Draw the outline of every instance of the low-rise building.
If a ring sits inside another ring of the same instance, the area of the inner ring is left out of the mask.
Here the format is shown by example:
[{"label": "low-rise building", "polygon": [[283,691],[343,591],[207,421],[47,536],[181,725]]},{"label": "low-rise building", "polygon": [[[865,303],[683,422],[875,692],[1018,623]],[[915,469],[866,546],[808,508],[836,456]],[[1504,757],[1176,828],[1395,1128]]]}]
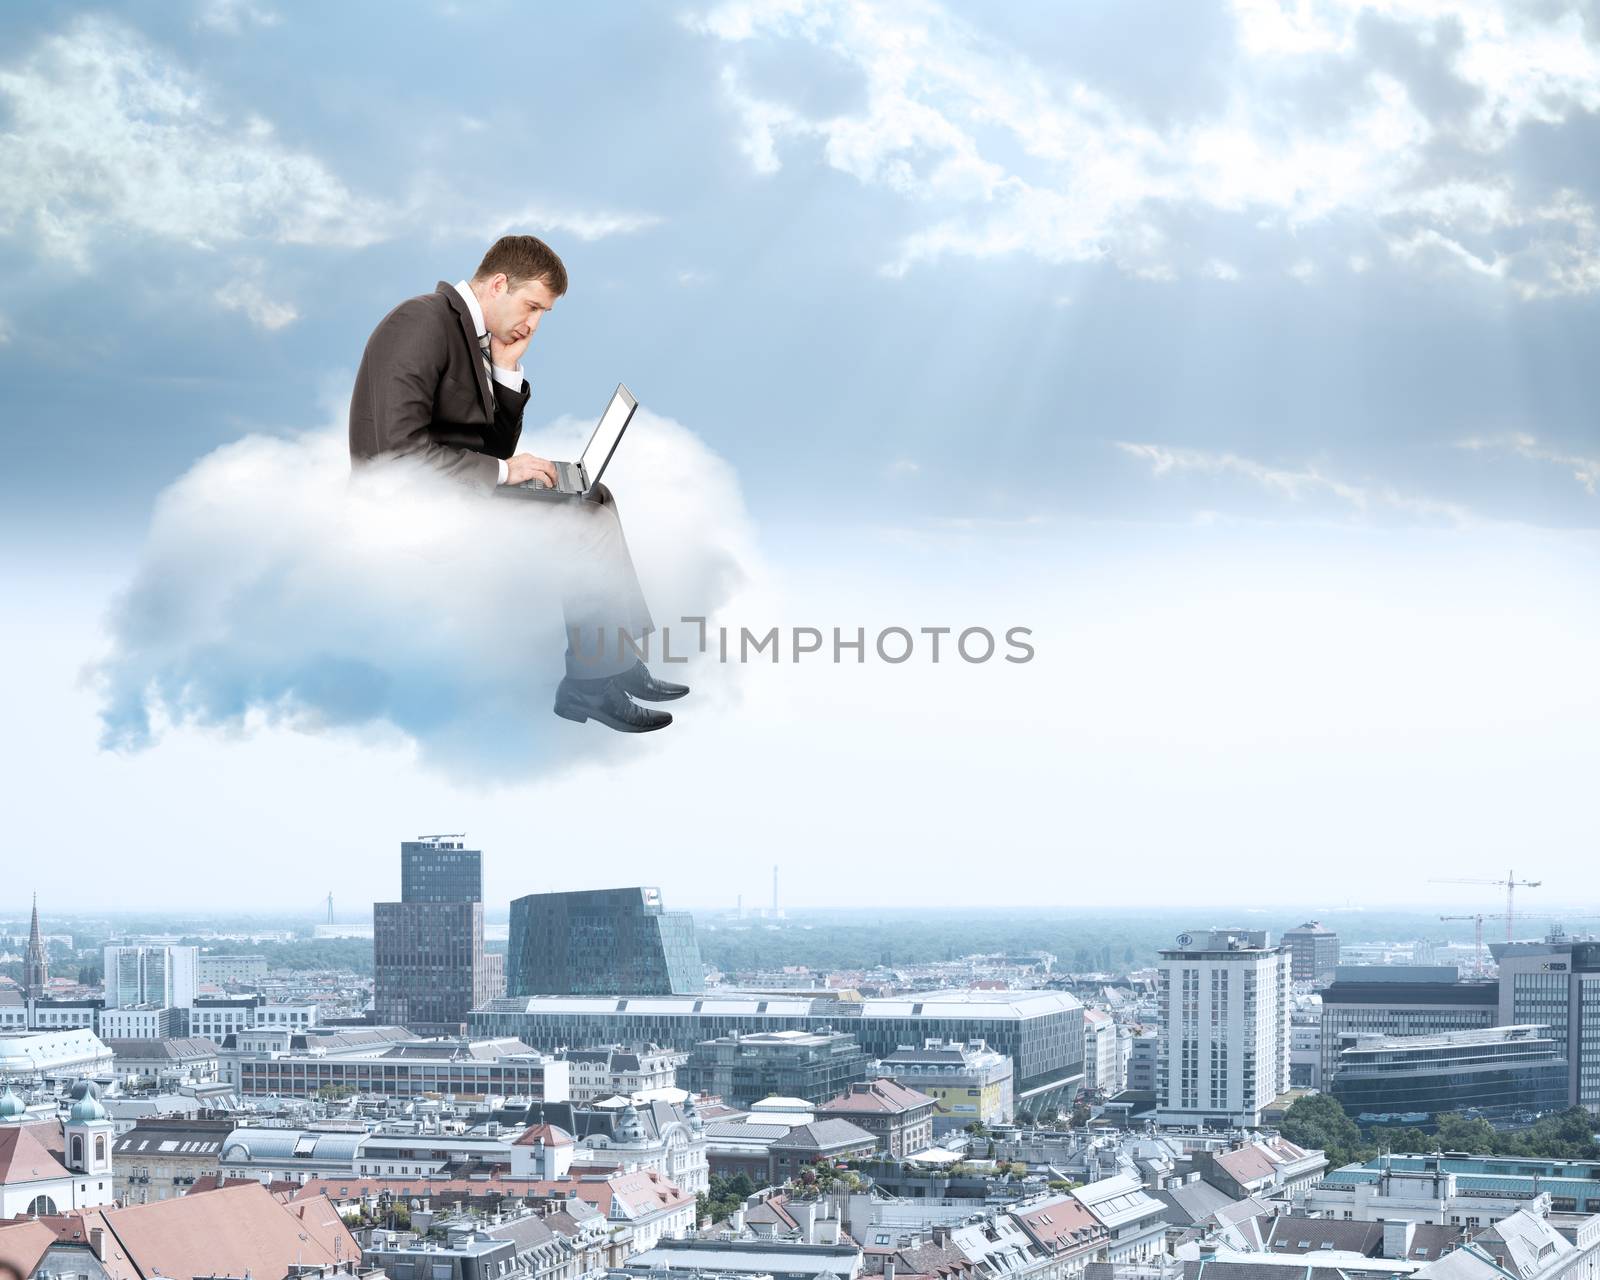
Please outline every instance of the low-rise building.
[{"label": "low-rise building", "polygon": [[168,1085],[186,1081],[203,1082],[217,1080],[219,1068],[218,1046],[210,1040],[201,1038],[109,1040],[105,1042],[114,1055],[112,1070],[119,1083],[126,1085]]},{"label": "low-rise building", "polygon": [[[952,1131],[977,1123],[986,1126],[1008,1123],[1013,1115],[1011,1059],[989,1049],[983,1041],[959,1042],[927,1040],[921,1048],[904,1047],[872,1064],[869,1072],[876,1077],[885,1077],[934,1099],[933,1134],[935,1140]],[[1115,1052],[1114,1032],[1110,1048]]]},{"label": "low-rise building", "polygon": [[677,1084],[678,1071],[688,1059],[687,1053],[654,1045],[633,1048],[620,1046],[565,1050],[554,1055],[568,1063],[570,1099],[575,1103],[588,1104],[612,1096],[632,1097],[637,1094],[672,1088]]},{"label": "low-rise building", "polygon": [[862,1272],[863,1250],[852,1242],[817,1244],[771,1238],[748,1237],[731,1239],[686,1238],[660,1240],[653,1248],[632,1256],[619,1271],[630,1277],[654,1277],[679,1272],[695,1276],[726,1276],[769,1277],[773,1280],[855,1280]]},{"label": "low-rise building", "polygon": [[773,1184],[782,1183],[798,1175],[802,1169],[821,1160],[838,1161],[870,1156],[880,1148],[881,1140],[877,1135],[846,1119],[819,1119],[811,1123],[794,1127],[768,1145],[768,1181]]},{"label": "low-rise building", "polygon": [[115,1200],[124,1206],[174,1198],[187,1194],[199,1178],[219,1175],[221,1150],[235,1127],[230,1120],[194,1119],[151,1119],[139,1121],[114,1140],[113,1147],[115,1162]]},{"label": "low-rise building", "polygon": [[820,1105],[816,1113],[819,1120],[845,1120],[873,1134],[884,1151],[899,1160],[932,1145],[934,1099],[916,1089],[908,1088],[889,1079],[879,1078],[853,1084],[846,1092]]},{"label": "low-rise building", "polygon": [[1131,1176],[1117,1175],[1072,1190],[1069,1194],[1105,1228],[1109,1235],[1104,1252],[1108,1260],[1118,1262],[1146,1260],[1161,1254],[1166,1226],[1164,1205],[1146,1193],[1140,1183]]},{"label": "low-rise building", "polygon": [[698,1043],[678,1075],[680,1085],[691,1092],[720,1096],[730,1106],[744,1108],[770,1096],[797,1097],[812,1103],[823,1103],[867,1077],[870,1060],[854,1036],[842,1033],[789,1029],[764,1032],[735,1033]]},{"label": "low-rise building", "polygon": [[1252,1196],[1298,1202],[1326,1171],[1328,1163],[1323,1151],[1301,1148],[1278,1134],[1245,1142],[1240,1142],[1225,1150],[1196,1149],[1189,1156],[1193,1166],[1203,1180],[1236,1200]]},{"label": "low-rise building", "polygon": [[110,1073],[113,1067],[114,1055],[94,1031],[86,1027],[77,1026],[54,1030],[13,1030],[0,1032],[0,1080],[25,1080],[34,1079],[68,1081]]},{"label": "low-rise building", "polygon": [[[331,1091],[409,1098],[429,1092],[457,1097],[518,1096],[544,1101],[564,1101],[567,1097],[567,1063],[536,1053],[513,1040],[416,1040],[408,1036],[398,1041],[383,1028],[352,1028],[314,1037],[264,1028],[227,1037],[222,1047],[241,1097],[308,1097]],[[243,1047],[264,1041],[274,1043],[270,1050],[252,1052]]]},{"label": "low-rise building", "polygon": [[1592,1162],[1491,1156],[1385,1155],[1332,1170],[1306,1192],[1305,1211],[1329,1217],[1361,1221],[1406,1221],[1460,1226],[1472,1230],[1489,1225],[1543,1198],[1550,1213],[1600,1215],[1600,1163]]}]

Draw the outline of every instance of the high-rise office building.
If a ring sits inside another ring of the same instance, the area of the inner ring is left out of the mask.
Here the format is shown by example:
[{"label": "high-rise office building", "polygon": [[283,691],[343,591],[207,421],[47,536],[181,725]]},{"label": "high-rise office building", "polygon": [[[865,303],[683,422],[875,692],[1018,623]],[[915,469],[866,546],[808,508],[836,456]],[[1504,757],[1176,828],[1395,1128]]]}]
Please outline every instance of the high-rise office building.
[{"label": "high-rise office building", "polygon": [[1291,956],[1291,980],[1295,982],[1321,982],[1331,978],[1340,958],[1339,934],[1312,920],[1286,932],[1281,937]]},{"label": "high-rise office building", "polygon": [[114,1009],[138,1006],[187,1009],[194,1005],[197,984],[198,948],[194,946],[133,944],[104,946],[103,953],[105,1003],[107,1008]]},{"label": "high-rise office building", "polygon": [[659,888],[626,888],[526,895],[511,902],[506,986],[510,995],[663,995],[700,993],[704,988],[704,974],[690,913],[664,911]]},{"label": "high-rise office building", "polygon": [[482,902],[482,851],[465,849],[465,835],[442,835],[424,837],[401,844],[402,902]]},{"label": "high-rise office building", "polygon": [[1289,986],[1290,958],[1286,948],[1273,944],[1266,930],[1213,929],[1203,933],[1180,935],[1177,946],[1159,951],[1159,1004],[1162,1028],[1157,1069],[1157,1123],[1165,1125],[1259,1125],[1262,1112],[1290,1085]]},{"label": "high-rise office building", "polygon": [[1544,1025],[1567,1064],[1567,1104],[1583,1106],[1600,1115],[1600,941],[1576,941],[1556,931],[1541,942],[1492,943],[1490,948],[1499,968],[1497,1013],[1502,1024],[1533,1023]]},{"label": "high-rise office building", "polygon": [[[1456,966],[1372,965],[1340,965],[1335,971],[1335,981],[1321,991],[1320,1068],[1319,1089],[1330,1090],[1336,1077],[1342,1050],[1355,1044],[1361,1036],[1415,1036],[1484,1029],[1509,1020],[1496,1017],[1497,987],[1493,981],[1461,981]],[[1524,1017],[1520,1022],[1543,1021]]]},{"label": "high-rise office building", "polygon": [[463,835],[427,836],[402,844],[402,900],[374,904],[375,1016],[379,1023],[404,1026],[422,1035],[460,1035],[471,1009],[501,994],[495,979],[500,970],[485,954],[480,851],[465,848]]}]

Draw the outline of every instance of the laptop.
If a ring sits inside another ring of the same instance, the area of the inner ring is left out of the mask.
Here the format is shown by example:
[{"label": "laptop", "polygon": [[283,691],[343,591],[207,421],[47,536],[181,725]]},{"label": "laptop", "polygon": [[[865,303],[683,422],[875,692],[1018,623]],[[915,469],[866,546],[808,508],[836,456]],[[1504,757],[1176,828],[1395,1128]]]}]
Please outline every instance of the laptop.
[{"label": "laptop", "polygon": [[552,486],[540,477],[504,488],[521,496],[542,497],[572,497],[586,495],[600,482],[637,407],[637,401],[625,385],[619,384],[577,462],[553,461],[558,481]]}]

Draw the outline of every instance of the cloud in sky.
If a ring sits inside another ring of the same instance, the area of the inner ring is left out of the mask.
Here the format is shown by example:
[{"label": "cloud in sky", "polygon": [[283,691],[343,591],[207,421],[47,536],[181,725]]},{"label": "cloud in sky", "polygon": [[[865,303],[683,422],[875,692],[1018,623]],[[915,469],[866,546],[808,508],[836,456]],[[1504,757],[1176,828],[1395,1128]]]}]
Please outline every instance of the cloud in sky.
[{"label": "cloud in sky", "polygon": [[[1240,235],[1275,234],[1291,262],[1305,257],[1300,233],[1319,225],[1364,248],[1370,243],[1403,263],[1496,278],[1523,299],[1600,289],[1600,242],[1594,207],[1582,193],[1517,174],[1508,153],[1526,125],[1557,124],[1600,107],[1600,58],[1576,7],[1507,5],[1478,0],[1317,0],[1285,7],[1274,0],[1237,0],[1220,15],[1231,27],[1233,61],[1221,105],[1198,103],[1172,123],[1156,122],[1141,104],[1042,65],[930,0],[881,5],[849,0],[724,0],[685,21],[726,50],[722,87],[737,122],[739,147],[761,175],[779,171],[786,153],[813,146],[828,166],[905,198],[921,221],[884,265],[892,275],[944,256],[1027,254],[1054,264],[1110,260],[1134,276],[1157,280],[1210,271],[1211,256],[1176,229],[1182,217],[1234,218]],[[755,53],[777,42],[804,48],[858,78],[864,92],[839,111],[803,110],[760,88]]]},{"label": "cloud in sky", "polygon": [[1149,464],[1155,477],[1189,472],[1213,477],[1232,476],[1243,478],[1270,493],[1296,504],[1318,497],[1333,497],[1348,510],[1367,516],[1387,511],[1427,521],[1465,524],[1472,519],[1470,511],[1458,504],[1403,492],[1389,485],[1359,484],[1336,477],[1312,462],[1299,467],[1274,466],[1230,452],[1148,443],[1118,441],[1116,448]]},{"label": "cloud in sky", "polygon": [[[0,107],[10,119],[0,135],[0,235],[16,237],[42,257],[80,272],[90,269],[98,251],[132,241],[210,252],[247,245],[258,252],[274,244],[349,251],[423,230],[495,236],[513,230],[568,235],[587,241],[646,230],[661,221],[656,214],[537,205],[487,217],[456,184],[429,181],[425,173],[403,197],[354,190],[325,159],[281,141],[266,115],[229,113],[215,89],[137,31],[107,17],[82,17],[0,68]],[[216,300],[269,330],[296,320],[299,307],[251,284],[219,288]],[[276,19],[249,4],[214,4],[201,10],[201,24],[228,30]]]},{"label": "cloud in sky", "polygon": [[1569,471],[1574,479],[1591,495],[1600,494],[1600,456],[1591,456],[1575,453],[1546,444],[1530,433],[1515,432],[1499,436],[1471,438],[1458,442],[1460,448],[1471,450],[1510,453],[1529,460],[1553,464]]},{"label": "cloud in sky", "polygon": [[[557,578],[568,535],[557,508],[484,499],[397,471],[350,483],[343,430],[325,429],[293,439],[247,438],[207,455],[160,497],[137,571],[109,619],[110,649],[91,673],[103,699],[103,743],[134,751],[152,746],[168,723],[249,733],[270,724],[316,733],[399,734],[414,742],[424,763],[457,776],[519,779],[641,748],[638,740],[559,720],[549,711],[565,648]],[[683,426],[640,411],[631,429],[617,490],[628,541],[658,626],[689,614],[715,616],[752,573],[756,558],[734,472]],[[584,425],[564,419],[522,446],[543,456],[572,457]]]},{"label": "cloud in sky", "polygon": [[568,234],[585,241],[593,241],[610,236],[631,234],[657,226],[663,220],[655,214],[597,210],[593,211],[561,210],[533,204],[513,213],[495,216],[481,227],[482,234],[491,239],[509,233],[530,233],[548,237],[558,234]]},{"label": "cloud in sky", "polygon": [[295,321],[300,314],[293,304],[270,298],[257,278],[261,273],[261,268],[257,265],[245,269],[241,277],[229,281],[216,290],[214,297],[217,304],[225,310],[241,312],[259,327],[270,332],[282,329]]},{"label": "cloud in sky", "polygon": [[108,19],[86,16],[0,71],[0,98],[11,119],[0,139],[0,231],[30,236],[41,253],[86,270],[98,243],[132,235],[207,249],[255,238],[292,244],[355,247],[383,238],[386,219],[375,204],[351,191],[320,159],[280,143],[270,122],[259,116],[230,121],[217,107],[206,87],[170,61],[138,33]]}]

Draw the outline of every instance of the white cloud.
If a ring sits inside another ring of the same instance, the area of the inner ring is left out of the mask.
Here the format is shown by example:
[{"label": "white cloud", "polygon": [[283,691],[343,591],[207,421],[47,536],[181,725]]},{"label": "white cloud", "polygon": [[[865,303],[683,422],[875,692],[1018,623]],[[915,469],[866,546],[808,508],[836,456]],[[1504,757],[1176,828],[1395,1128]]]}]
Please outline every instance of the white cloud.
[{"label": "white cloud", "polygon": [[6,345],[12,341],[12,332],[10,324],[7,318],[2,314],[0,314],[0,345]]},{"label": "white cloud", "polygon": [[281,19],[276,12],[251,0],[201,0],[197,20],[200,25],[225,34],[239,34],[250,27],[269,27],[277,25]]},{"label": "white cloud", "polygon": [[259,284],[252,280],[234,280],[219,288],[214,295],[216,302],[226,310],[239,311],[259,327],[269,331],[277,331],[294,322],[300,314],[292,304],[271,300],[264,292]]},{"label": "white cloud", "polygon": [[[1145,279],[1176,279],[1189,250],[1162,229],[1170,212],[1184,210],[1241,215],[1255,231],[1287,233],[1336,221],[1350,234],[1387,239],[1402,262],[1418,260],[1407,248],[1424,232],[1460,245],[1508,230],[1518,234],[1496,271],[1479,270],[1488,246],[1436,261],[1484,278],[1498,278],[1523,298],[1600,289],[1600,240],[1590,204],[1571,192],[1552,203],[1493,170],[1520,128],[1600,108],[1600,56],[1584,37],[1579,15],[1469,0],[1233,0],[1237,46],[1225,104],[1163,129],[1147,124],[1137,108],[1084,83],[1051,76],[1023,53],[1002,46],[933,0],[874,6],[854,0],[724,0],[686,22],[729,49],[722,85],[739,127],[738,145],[759,174],[778,171],[786,149],[813,145],[826,165],[904,197],[926,214],[885,265],[891,276],[940,257],[1029,254],[1052,264],[1108,260]],[[738,66],[740,46],[763,40],[801,43],[860,75],[864,106],[813,117],[748,87],[750,73]],[[1386,21],[1428,47],[1475,99],[1470,110],[1457,114],[1421,107],[1407,84],[1378,65],[1359,43],[1362,22]],[[1314,100],[1339,78],[1351,84],[1332,116]],[[1468,153],[1455,172],[1437,158],[1451,148]]]},{"label": "white cloud", "polygon": [[[549,711],[565,648],[557,572],[573,562],[569,539],[586,536],[564,509],[479,497],[390,469],[351,483],[343,427],[286,440],[251,437],[211,453],[160,496],[137,570],[110,619],[110,651],[95,667],[106,744],[135,750],[149,746],[169,728],[217,729],[248,736],[275,725],[313,734],[409,741],[427,766],[460,775],[520,778],[638,748],[638,740],[559,720]],[[658,628],[687,616],[715,616],[756,569],[753,542],[733,471],[680,424],[640,411],[607,480],[617,494],[629,543]],[[521,443],[541,456],[573,457],[591,424],[564,420]],[[733,669],[691,665],[698,697],[726,687]],[[687,652],[696,629],[674,626],[674,652]]]},{"label": "white cloud", "polygon": [[1213,258],[1202,269],[1202,274],[1219,281],[1230,282],[1237,281],[1240,277],[1240,273],[1237,267],[1227,261]]},{"label": "white cloud", "polygon": [[1229,452],[1137,442],[1115,442],[1118,449],[1149,464],[1155,477],[1178,473],[1240,477],[1281,498],[1297,504],[1318,497],[1332,497],[1362,515],[1386,509],[1424,519],[1466,524],[1472,521],[1471,513],[1461,505],[1401,492],[1388,485],[1357,484],[1334,476],[1313,463],[1296,468],[1275,466]]},{"label": "white cloud", "polygon": [[41,42],[32,53],[0,69],[0,99],[11,119],[0,137],[0,233],[30,237],[40,252],[86,270],[99,243],[147,238],[209,249],[253,238],[291,244],[361,246],[383,238],[386,219],[375,206],[356,196],[316,157],[280,142],[265,119],[229,120],[201,85],[135,32],[106,18],[86,17]]},{"label": "white cloud", "polygon": [[567,233],[585,241],[593,241],[612,236],[633,234],[661,224],[662,219],[655,214],[634,212],[562,210],[532,204],[516,212],[496,216],[481,227],[482,234],[490,238],[515,233],[549,235],[555,233]]},{"label": "white cloud", "polygon": [[1550,463],[1569,470],[1575,480],[1591,495],[1600,494],[1600,456],[1589,456],[1572,453],[1543,444],[1533,434],[1517,432],[1493,437],[1475,437],[1457,442],[1459,447],[1475,451],[1490,451],[1509,452],[1529,460]]}]

